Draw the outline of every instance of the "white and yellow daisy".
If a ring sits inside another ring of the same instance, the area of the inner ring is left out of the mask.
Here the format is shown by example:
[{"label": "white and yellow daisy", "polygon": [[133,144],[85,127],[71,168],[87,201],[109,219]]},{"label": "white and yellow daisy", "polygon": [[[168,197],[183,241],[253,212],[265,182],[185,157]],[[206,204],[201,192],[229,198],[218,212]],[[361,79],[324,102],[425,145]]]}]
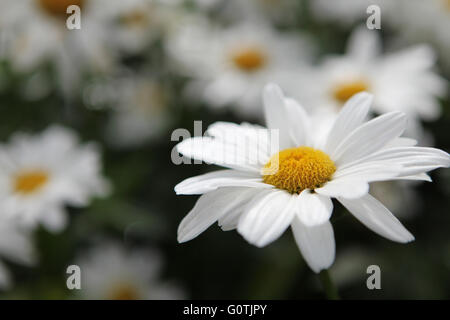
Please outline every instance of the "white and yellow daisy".
[{"label": "white and yellow daisy", "polygon": [[441,167],[450,167],[450,157],[446,152],[436,149],[410,146],[414,141],[400,137],[406,126],[406,116],[400,112],[391,112],[369,121],[365,121],[373,97],[366,93],[357,94],[346,103],[326,135],[321,134],[320,126],[316,127],[302,107],[293,99],[285,98],[279,87],[272,84],[265,88],[263,97],[267,128],[276,130],[279,134],[279,146],[272,144],[268,149],[269,130],[263,131],[262,127],[219,122],[210,126],[206,133],[210,136],[191,138],[178,144],[177,150],[187,157],[225,166],[230,168],[187,179],[175,187],[176,194],[202,194],[195,206],[180,224],[178,231],[178,242],[185,242],[195,238],[217,220],[223,230],[236,229],[247,241],[261,248],[277,239],[290,225],[300,250],[311,269],[317,272],[330,267],[335,257],[335,244],[332,226],[329,220],[333,210],[332,198],[336,199],[367,227],[385,238],[398,242],[405,243],[414,240],[413,235],[405,229],[389,210],[368,193],[370,182],[401,179],[414,180],[430,180],[425,172]]},{"label": "white and yellow daisy", "polygon": [[[12,219],[0,218],[0,255],[3,259],[24,265],[30,266],[34,264],[36,260],[35,252],[31,242],[29,230],[24,229],[19,227],[17,223]],[[0,261],[0,290],[8,290],[13,284],[12,276],[7,266]]]},{"label": "white and yellow daisy", "polygon": [[59,231],[66,226],[68,217],[64,205],[79,207],[87,206],[93,196],[105,196],[109,191],[109,185],[101,174],[100,154],[96,145],[92,143],[80,145],[77,137],[71,130],[57,126],[51,126],[39,135],[30,135],[23,133],[14,134],[9,144],[0,147],[0,210],[3,216],[15,219],[25,226],[33,227],[40,223],[50,231]]},{"label": "white and yellow daisy", "polygon": [[172,300],[184,298],[182,290],[175,285],[167,282],[163,282],[159,279],[162,262],[161,256],[156,252],[152,250],[127,250],[123,247],[114,243],[105,243],[94,248],[89,252],[83,255],[76,264],[80,267],[82,276],[81,284],[80,297],[87,299],[112,300],[159,300],[163,299]]},{"label": "white and yellow daisy", "polygon": [[224,29],[213,26],[201,19],[192,18],[186,23],[181,24],[168,40],[167,48],[170,55],[175,60],[177,71],[189,76],[192,80],[187,90],[195,97],[200,97],[211,106],[218,108],[233,104],[235,112],[252,115],[257,114],[258,106],[260,100],[260,93],[265,83],[272,79],[280,80],[283,84],[291,81],[296,69],[309,57],[311,50],[309,42],[299,35],[278,32],[269,26],[258,22],[251,21]]},{"label": "white and yellow daisy", "polygon": [[408,133],[415,138],[419,138],[423,135],[419,120],[434,120],[440,116],[441,110],[438,98],[443,97],[447,94],[447,82],[433,70],[435,59],[432,49],[426,45],[421,45],[386,54],[381,54],[381,43],[377,31],[369,30],[363,27],[353,32],[349,40],[346,53],[342,55],[325,57],[321,64],[312,68],[308,73],[305,69],[301,74],[302,81],[297,90],[298,97],[306,102],[310,108],[327,108],[338,111],[348,99],[358,92],[366,91],[374,94],[374,112],[383,113],[398,110],[407,114],[411,119],[408,129]]}]

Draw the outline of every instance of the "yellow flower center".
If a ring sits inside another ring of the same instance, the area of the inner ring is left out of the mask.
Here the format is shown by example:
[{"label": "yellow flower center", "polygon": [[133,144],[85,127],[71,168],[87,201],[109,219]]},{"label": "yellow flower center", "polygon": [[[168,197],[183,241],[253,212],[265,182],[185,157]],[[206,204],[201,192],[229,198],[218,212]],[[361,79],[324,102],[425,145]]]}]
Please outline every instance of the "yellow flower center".
[{"label": "yellow flower center", "polygon": [[253,47],[249,47],[247,48],[238,50],[232,54],[232,60],[235,66],[239,69],[246,72],[251,72],[259,70],[265,66],[267,62],[267,58],[265,54],[259,48]]},{"label": "yellow flower center", "polygon": [[58,17],[66,17],[67,15],[66,11],[68,6],[73,5],[78,5],[81,9],[85,0],[37,0],[41,8],[47,13],[53,16]]},{"label": "yellow flower center", "polygon": [[447,10],[450,11],[450,0],[444,0],[444,5]]},{"label": "yellow flower center", "polygon": [[[313,189],[318,188],[330,180],[336,169],[334,162],[330,159],[328,155],[321,151],[310,147],[302,147],[286,149],[271,157],[268,163],[263,167],[263,182],[273,185],[279,189],[286,190],[291,193],[299,193],[306,189]],[[274,168],[279,170],[273,171]]]},{"label": "yellow flower center", "polygon": [[335,88],[334,88],[332,93],[334,98],[338,101],[342,103],[344,103],[355,94],[363,91],[367,91],[369,88],[369,86],[366,81],[362,80],[355,80],[357,81],[339,83]]},{"label": "yellow flower center", "polygon": [[40,170],[21,172],[17,174],[14,180],[14,192],[24,195],[28,195],[34,193],[38,191],[47,183],[49,179],[49,175],[47,172]]},{"label": "yellow flower center", "polygon": [[127,284],[122,284],[113,288],[109,294],[107,298],[109,300],[138,300],[140,299],[140,295],[138,291],[134,286]]}]

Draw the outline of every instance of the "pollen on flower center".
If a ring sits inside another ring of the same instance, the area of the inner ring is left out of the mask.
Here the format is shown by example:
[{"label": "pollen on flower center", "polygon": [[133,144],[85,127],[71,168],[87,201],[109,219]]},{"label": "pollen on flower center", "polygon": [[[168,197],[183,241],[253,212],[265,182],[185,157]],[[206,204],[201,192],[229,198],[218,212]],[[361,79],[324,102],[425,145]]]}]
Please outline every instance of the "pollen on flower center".
[{"label": "pollen on flower center", "polygon": [[333,92],[332,93],[334,98],[340,102],[343,103],[345,102],[355,94],[356,94],[363,91],[367,91],[369,88],[369,86],[366,81],[362,80],[356,80],[356,81],[340,83],[333,88]]},{"label": "pollen on flower center", "polygon": [[66,17],[67,15],[66,11],[68,6],[73,5],[78,5],[81,9],[85,0],[37,0],[41,8],[47,13],[54,16],[59,17]]},{"label": "pollen on flower center", "polygon": [[22,172],[17,174],[14,180],[14,191],[19,194],[28,195],[33,193],[37,191],[43,187],[47,183],[49,179],[49,175],[46,171],[37,170],[35,171]]},{"label": "pollen on flower center", "polygon": [[236,67],[243,71],[250,72],[256,71],[260,69],[266,65],[267,59],[266,55],[259,48],[253,47],[249,47],[247,48],[238,50],[232,54],[232,61]]},{"label": "pollen on flower center", "polygon": [[[330,180],[336,169],[334,162],[330,159],[328,155],[321,151],[310,147],[302,147],[285,149],[274,155],[264,167],[263,172],[263,182],[273,185],[278,188],[286,190],[291,193],[299,193],[306,189],[313,189],[321,187],[325,183]],[[270,172],[277,166],[278,170]]]}]

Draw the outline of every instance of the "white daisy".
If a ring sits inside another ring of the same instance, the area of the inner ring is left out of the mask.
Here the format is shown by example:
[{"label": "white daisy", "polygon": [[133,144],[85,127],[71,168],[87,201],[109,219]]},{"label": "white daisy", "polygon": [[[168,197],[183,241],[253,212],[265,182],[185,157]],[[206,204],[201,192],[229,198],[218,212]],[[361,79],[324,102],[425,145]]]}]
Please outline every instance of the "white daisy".
[{"label": "white daisy", "polygon": [[52,126],[39,135],[32,136],[22,133],[14,134],[9,144],[0,147],[0,210],[4,216],[19,220],[22,225],[34,227],[41,222],[48,230],[59,231],[66,226],[68,216],[63,206],[67,205],[81,207],[88,205],[93,196],[104,196],[108,193],[109,185],[102,176],[99,150],[96,145],[92,143],[80,145],[77,136],[70,130],[57,126]]},{"label": "white daisy", "polygon": [[80,295],[84,298],[88,299],[111,300],[131,300],[166,299],[170,300],[183,298],[182,290],[173,284],[162,282],[159,277],[162,261],[161,257],[157,252],[150,250],[127,250],[118,244],[108,243],[96,247],[80,258],[76,264],[80,267],[82,277]]},{"label": "white daisy", "polygon": [[295,71],[310,54],[311,47],[305,39],[298,35],[281,33],[262,23],[251,21],[224,29],[211,26],[208,22],[198,19],[191,19],[188,23],[180,24],[178,31],[173,33],[168,40],[167,49],[177,65],[177,71],[182,72],[192,78],[188,91],[196,97],[200,97],[210,105],[214,107],[221,107],[232,104],[236,107],[235,111],[246,114],[258,114],[258,105],[260,101],[260,92],[265,84],[271,79],[277,79],[283,83],[291,81]]},{"label": "white daisy", "polygon": [[[36,256],[30,238],[30,232],[19,227],[16,222],[11,219],[2,218],[0,221],[0,256],[9,261],[29,266],[35,264]],[[0,290],[8,289],[12,286],[13,282],[12,276],[6,265],[0,260]]]},{"label": "white daisy", "polygon": [[368,193],[370,182],[401,179],[420,180],[430,180],[425,172],[440,167],[450,167],[450,155],[438,149],[407,146],[414,141],[400,137],[406,126],[406,116],[400,112],[391,112],[366,122],[372,98],[368,93],[357,94],[345,104],[325,138],[317,133],[320,127],[315,127],[304,110],[294,99],[285,98],[277,85],[268,85],[264,91],[263,97],[267,128],[279,130],[279,147],[273,151],[274,143],[268,149],[269,131],[256,126],[227,123],[215,123],[208,128],[209,137],[188,139],[178,144],[177,150],[187,157],[221,165],[230,168],[187,179],[175,187],[176,194],[202,194],[192,211],[183,219],[178,230],[178,242],[190,241],[216,221],[225,230],[236,229],[247,241],[261,248],[275,240],[290,226],[300,250],[309,266],[316,272],[330,267],[334,259],[335,245],[332,226],[329,221],[333,208],[332,198],[336,199],[371,230],[391,240],[404,243],[415,239],[390,212],[390,211]]},{"label": "white daisy", "polygon": [[363,27],[358,29],[351,35],[347,48],[347,52],[343,55],[326,57],[322,63],[308,72],[304,70],[301,75],[302,81],[300,85],[296,84],[298,97],[306,101],[311,108],[329,108],[337,112],[351,96],[362,91],[367,91],[374,94],[374,110],[379,113],[383,113],[398,110],[406,113],[413,121],[409,124],[408,133],[418,138],[422,135],[419,119],[428,120],[434,120],[440,116],[441,110],[438,98],[446,96],[447,82],[432,70],[435,60],[433,52],[429,47],[423,45],[412,47],[392,53],[382,54],[380,41],[377,31],[371,31]]}]

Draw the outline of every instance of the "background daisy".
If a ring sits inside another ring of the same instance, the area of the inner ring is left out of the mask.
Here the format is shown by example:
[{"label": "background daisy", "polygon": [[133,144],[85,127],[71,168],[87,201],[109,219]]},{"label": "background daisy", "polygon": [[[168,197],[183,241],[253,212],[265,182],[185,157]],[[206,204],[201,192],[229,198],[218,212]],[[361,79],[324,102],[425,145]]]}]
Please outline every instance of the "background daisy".
[{"label": "background daisy", "polygon": [[265,83],[278,80],[286,85],[291,80],[295,69],[309,58],[312,49],[308,41],[299,35],[279,33],[268,25],[261,22],[249,22],[223,29],[217,26],[211,25],[205,20],[194,19],[188,24],[182,24],[177,32],[172,35],[167,45],[168,52],[178,64],[177,67],[193,79],[187,90],[194,97],[199,97],[209,105],[216,108],[232,105],[235,111],[241,114],[254,115],[258,113],[258,108],[260,93]]},{"label": "background daisy", "polygon": [[103,243],[92,249],[81,257],[77,263],[80,267],[83,276],[81,286],[80,296],[85,299],[108,300],[146,300],[150,299],[155,300],[171,300],[183,298],[182,290],[176,286],[168,282],[164,282],[159,279],[159,275],[162,264],[162,259],[159,253],[149,250],[137,250],[129,251],[120,245],[113,243]]},{"label": "background daisy", "polygon": [[381,52],[381,40],[376,32],[361,27],[352,33],[347,43],[347,49],[345,55],[332,55],[324,57],[321,63],[308,72],[303,72],[297,85],[297,93],[311,109],[328,108],[338,111],[346,101],[358,92],[367,91],[374,94],[374,111],[381,113],[397,110],[405,112],[409,116],[410,122],[407,135],[423,140],[425,135],[420,124],[420,120],[435,120],[440,116],[441,110],[439,99],[447,95],[447,82],[433,70],[435,59],[433,50],[428,46],[420,45],[385,54]]},{"label": "background daisy", "polygon": [[61,231],[67,224],[68,217],[64,207],[68,205],[79,207],[87,206],[93,196],[106,196],[109,191],[109,184],[101,175],[101,166],[98,148],[93,144],[79,145],[77,136],[70,130],[56,125],[47,129],[39,135],[33,136],[19,132],[13,136],[10,143],[1,147],[0,160],[1,164],[0,177],[0,209],[6,217],[19,220],[24,226],[35,226],[40,223],[50,230]]}]

